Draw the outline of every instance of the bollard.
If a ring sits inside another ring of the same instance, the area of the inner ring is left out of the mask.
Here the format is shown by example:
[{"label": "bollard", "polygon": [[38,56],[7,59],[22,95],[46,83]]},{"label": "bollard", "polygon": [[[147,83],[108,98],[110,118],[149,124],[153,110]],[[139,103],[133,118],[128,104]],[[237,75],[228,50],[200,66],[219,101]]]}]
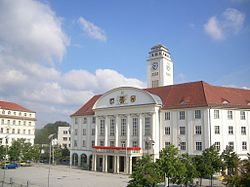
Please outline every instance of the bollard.
[{"label": "bollard", "polygon": [[29,181],[27,181],[27,187],[29,187]]},{"label": "bollard", "polygon": [[13,185],[13,178],[10,178],[10,186],[12,187]]}]

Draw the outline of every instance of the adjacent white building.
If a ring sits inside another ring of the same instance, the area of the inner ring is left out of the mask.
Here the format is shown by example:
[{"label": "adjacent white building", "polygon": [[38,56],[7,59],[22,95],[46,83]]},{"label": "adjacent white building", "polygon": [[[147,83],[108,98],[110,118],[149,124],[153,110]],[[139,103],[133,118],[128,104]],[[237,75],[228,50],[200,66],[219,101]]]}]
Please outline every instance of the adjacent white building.
[{"label": "adjacent white building", "polygon": [[178,146],[181,152],[193,155],[201,154],[203,150],[215,144],[220,151],[231,145],[241,158],[245,158],[250,149],[250,90],[214,86],[202,81],[173,85],[173,63],[167,48],[162,45],[155,45],[149,53],[148,62],[148,88],[142,89],[131,87],[121,87],[113,89],[101,95],[94,96],[77,111],[71,115],[72,120],[71,129],[71,164],[81,166],[87,166],[94,171],[110,172],[115,173],[132,173],[133,165],[137,159],[146,154],[152,155],[154,159],[159,158],[159,153],[161,149],[171,144]]},{"label": "adjacent white building", "polygon": [[59,126],[58,129],[58,133],[57,142],[59,146],[60,144],[63,148],[65,147],[69,149],[70,149],[70,137],[71,139],[70,134],[70,127],[68,126]]},{"label": "adjacent white building", "polygon": [[2,101],[0,101],[0,145],[8,145],[10,146],[14,140],[23,139],[27,140],[26,141],[26,142],[30,142],[33,146],[34,143],[35,133],[36,113],[24,107],[12,102]]}]

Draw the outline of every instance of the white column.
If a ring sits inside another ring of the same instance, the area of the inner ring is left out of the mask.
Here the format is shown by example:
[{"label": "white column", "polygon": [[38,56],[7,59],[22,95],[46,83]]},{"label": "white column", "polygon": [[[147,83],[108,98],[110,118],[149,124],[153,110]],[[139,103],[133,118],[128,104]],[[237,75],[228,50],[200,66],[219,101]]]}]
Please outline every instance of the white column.
[{"label": "white column", "polygon": [[105,172],[105,155],[102,155],[102,172]]},{"label": "white column", "polygon": [[129,170],[128,174],[132,174],[132,157],[129,157]]},{"label": "white column", "polygon": [[127,117],[127,136],[126,147],[130,147],[130,132],[131,118],[129,114]]},{"label": "white column", "polygon": [[116,115],[115,124],[116,122],[115,127],[115,146],[118,146],[119,144],[119,123],[120,119],[118,115]]},{"label": "white column", "polygon": [[117,172],[119,175],[119,156],[116,156],[117,160]]},{"label": "white column", "polygon": [[114,168],[114,169],[113,173],[117,173],[117,161],[116,156],[113,156]]},{"label": "white column", "polygon": [[98,141],[99,129],[98,129],[100,125],[98,124],[100,124],[100,120],[99,117],[96,117],[95,131],[95,146],[99,145],[98,144]]},{"label": "white column", "polygon": [[92,168],[93,171],[96,171],[96,156],[97,158],[96,154],[93,154]]},{"label": "white column", "polygon": [[105,118],[105,136],[104,145],[107,146],[108,146],[108,127],[110,119],[109,121],[107,115]]},{"label": "white column", "polygon": [[140,114],[139,117],[139,147],[142,148],[142,139],[143,141],[142,136],[143,138],[142,131],[142,114]]},{"label": "white column", "polygon": [[104,155],[104,170],[105,168],[104,172],[107,172],[108,170],[108,165],[107,160],[108,162],[108,156],[106,155]]}]

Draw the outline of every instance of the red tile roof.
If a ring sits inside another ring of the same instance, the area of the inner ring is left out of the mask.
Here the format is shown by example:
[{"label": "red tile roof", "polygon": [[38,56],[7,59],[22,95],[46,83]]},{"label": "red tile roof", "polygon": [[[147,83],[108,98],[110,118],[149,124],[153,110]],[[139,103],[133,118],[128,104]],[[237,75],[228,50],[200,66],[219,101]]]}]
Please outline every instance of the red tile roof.
[{"label": "red tile roof", "polygon": [[95,103],[99,98],[100,96],[101,98],[101,95],[98,95],[94,96],[86,103],[77,111],[73,114],[70,116],[77,116],[88,115],[92,115],[94,114],[94,110],[93,112],[92,108]]},{"label": "red tile roof", "polygon": [[0,101],[0,107],[1,109],[10,110],[18,111],[27,112],[34,112],[22,106],[12,102],[2,101]]},{"label": "red tile roof", "polygon": [[[144,89],[147,91],[160,97],[163,103],[163,109],[176,109],[181,108],[202,107],[221,107],[228,108],[226,107],[235,108],[243,108],[250,109],[250,90],[245,89],[231,88],[216,86],[214,86],[202,81],[187,83],[173,85],[154,88],[150,88]],[[93,97],[75,113],[71,116],[92,115],[94,114],[94,111],[91,109],[97,100],[101,95]]]}]

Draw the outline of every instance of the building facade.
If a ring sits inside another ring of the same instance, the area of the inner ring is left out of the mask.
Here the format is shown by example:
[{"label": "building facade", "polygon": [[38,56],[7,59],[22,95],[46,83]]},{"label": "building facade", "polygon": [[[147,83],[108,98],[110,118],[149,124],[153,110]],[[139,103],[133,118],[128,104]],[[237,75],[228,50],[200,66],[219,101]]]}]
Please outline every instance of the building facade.
[{"label": "building facade", "polygon": [[171,59],[166,59],[166,55],[169,55],[167,48],[161,45],[155,45],[149,53],[148,64],[148,82],[149,88],[143,89],[131,87],[121,87],[113,89],[101,95],[97,95],[93,97],[71,116],[72,121],[71,128],[71,164],[81,166],[96,171],[131,174],[136,160],[144,155],[150,155],[155,159],[159,158],[159,154],[160,150],[172,143],[179,148],[182,153],[188,153],[191,155],[201,154],[203,150],[214,144],[218,150],[222,151],[228,146],[232,147],[241,158],[245,158],[250,149],[250,90],[230,88],[214,86],[202,81],[173,85],[173,65]]},{"label": "building facade", "polygon": [[69,149],[70,149],[71,144],[70,143],[70,137],[71,139],[70,135],[71,131],[70,133],[70,127],[64,126],[59,126],[58,129],[58,134],[57,141],[58,145],[62,145],[60,146],[65,147]]},{"label": "building facade", "polygon": [[29,142],[33,145],[34,144],[35,134],[36,113],[26,108],[15,103],[4,101],[0,101],[0,124],[1,122],[0,129],[0,145],[6,145],[10,146],[14,140],[23,139],[27,142]]}]

